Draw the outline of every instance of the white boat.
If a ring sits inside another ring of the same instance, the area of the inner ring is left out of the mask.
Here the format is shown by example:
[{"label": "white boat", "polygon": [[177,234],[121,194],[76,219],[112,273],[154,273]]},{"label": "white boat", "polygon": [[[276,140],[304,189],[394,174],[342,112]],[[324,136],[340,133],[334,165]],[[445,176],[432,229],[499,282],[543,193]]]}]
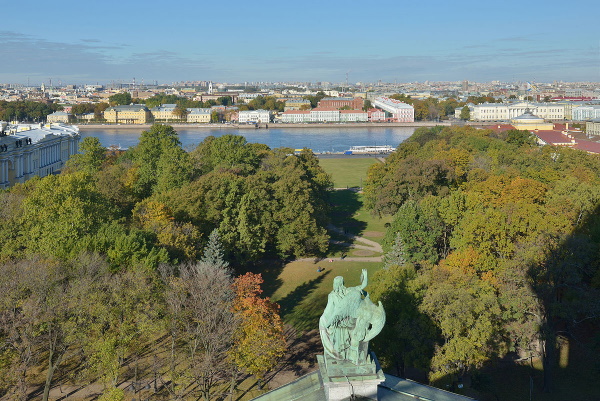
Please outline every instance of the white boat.
[{"label": "white boat", "polygon": [[388,154],[396,150],[395,148],[389,145],[375,145],[373,146],[353,146],[348,150],[343,153],[345,154]]}]

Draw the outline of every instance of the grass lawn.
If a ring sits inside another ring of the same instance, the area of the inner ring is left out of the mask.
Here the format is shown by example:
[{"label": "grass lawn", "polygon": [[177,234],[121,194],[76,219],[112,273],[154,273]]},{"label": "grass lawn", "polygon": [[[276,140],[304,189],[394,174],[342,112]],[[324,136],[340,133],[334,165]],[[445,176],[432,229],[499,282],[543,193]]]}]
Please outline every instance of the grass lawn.
[{"label": "grass lawn", "polygon": [[319,159],[319,163],[327,173],[331,174],[335,188],[349,188],[362,186],[367,176],[367,171],[370,166],[376,163],[380,163],[380,161],[374,157],[362,157],[358,158],[327,158]]},{"label": "grass lawn", "polygon": [[[338,261],[330,262],[326,259],[318,262],[310,261],[295,261],[287,264],[277,277],[278,287],[270,296],[281,306],[281,314],[284,321],[293,325],[299,330],[309,330],[318,328],[318,321],[327,303],[327,295],[332,291],[334,276],[344,276],[346,287],[360,285],[361,268],[367,269],[370,278],[382,266],[380,262],[366,262]],[[317,272],[318,265],[324,268],[323,272]]]},{"label": "grass lawn", "polygon": [[348,232],[371,240],[380,243],[387,229],[384,225],[392,221],[392,216],[385,216],[381,217],[372,215],[364,206],[363,198],[363,194],[352,191],[342,190],[330,192],[330,199],[334,209],[331,215],[333,225],[344,229]]}]

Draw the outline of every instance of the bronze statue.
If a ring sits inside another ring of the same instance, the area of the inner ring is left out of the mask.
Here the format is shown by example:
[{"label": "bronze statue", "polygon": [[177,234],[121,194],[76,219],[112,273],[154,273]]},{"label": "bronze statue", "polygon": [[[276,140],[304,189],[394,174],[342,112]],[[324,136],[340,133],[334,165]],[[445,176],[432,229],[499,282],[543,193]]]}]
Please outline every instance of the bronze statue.
[{"label": "bronze statue", "polygon": [[382,329],[385,322],[385,312],[380,302],[377,306],[370,300],[369,295],[363,290],[367,285],[367,271],[363,268],[361,276],[361,285],[354,287],[345,288],[343,276],[334,277],[333,290],[328,296],[328,302],[323,314],[320,319],[319,324],[320,334],[326,356],[338,360],[347,360],[356,365],[361,365],[369,362],[368,349],[368,341],[375,337]]}]

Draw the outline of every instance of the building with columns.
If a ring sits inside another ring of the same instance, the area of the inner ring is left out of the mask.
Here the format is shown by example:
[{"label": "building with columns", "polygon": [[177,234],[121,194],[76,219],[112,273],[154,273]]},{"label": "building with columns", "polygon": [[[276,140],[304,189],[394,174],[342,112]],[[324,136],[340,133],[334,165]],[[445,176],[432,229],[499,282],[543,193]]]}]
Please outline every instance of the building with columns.
[{"label": "building with columns", "polygon": [[572,116],[573,120],[578,121],[586,121],[600,118],[600,105],[586,105],[582,106],[576,107],[572,109]]},{"label": "building with columns", "polygon": [[[556,121],[565,119],[565,104],[551,103],[518,102],[520,103],[484,103],[475,105],[471,103],[467,105],[470,111],[470,120],[475,121],[505,121],[510,120],[529,112],[543,119]],[[461,107],[455,109],[455,118],[460,119]]]},{"label": "building with columns", "polygon": [[586,133],[590,136],[600,136],[600,118],[596,119],[594,119],[586,123]]},{"label": "building with columns", "polygon": [[17,183],[21,183],[34,176],[39,176],[43,177],[61,171],[69,157],[77,152],[80,138],[78,127],[61,124],[23,124],[11,125],[1,121],[0,130],[0,189],[5,189]]}]

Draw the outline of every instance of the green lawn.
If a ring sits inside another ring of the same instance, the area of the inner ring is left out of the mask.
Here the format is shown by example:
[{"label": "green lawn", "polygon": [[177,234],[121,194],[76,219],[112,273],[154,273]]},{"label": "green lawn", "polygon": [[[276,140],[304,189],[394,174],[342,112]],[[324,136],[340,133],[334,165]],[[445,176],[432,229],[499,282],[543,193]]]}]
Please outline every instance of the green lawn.
[{"label": "green lawn", "polygon": [[[371,214],[364,206],[362,194],[352,191],[332,191],[330,199],[335,208],[332,214],[332,222],[335,226],[346,229],[350,233],[361,236],[380,243],[386,230],[385,224],[391,221],[391,216],[378,217]],[[320,159],[319,163],[332,177],[335,188],[347,188],[360,187],[366,178],[368,167],[380,161],[374,158],[346,158]]]},{"label": "green lawn", "polygon": [[352,234],[364,237],[380,244],[387,229],[386,224],[392,221],[392,216],[375,216],[368,210],[364,207],[363,194],[352,191],[342,190],[330,192],[330,200],[334,208],[331,215],[332,224],[343,229]]},{"label": "green lawn", "polygon": [[[310,330],[318,328],[318,321],[327,303],[327,294],[332,291],[334,277],[343,275],[346,286],[355,286],[360,284],[360,275],[363,268],[368,270],[369,277],[373,276],[374,272],[381,268],[381,262],[355,262],[335,260],[333,263],[326,259],[318,262],[312,261],[296,261],[287,264],[277,277],[278,288],[271,294],[264,293],[269,296],[281,306],[281,314],[284,321],[293,325],[300,330]],[[325,269],[322,273],[316,272],[319,266]]]},{"label": "green lawn", "polygon": [[380,161],[374,157],[370,157],[366,158],[327,158],[319,159],[319,163],[327,173],[328,173],[332,176],[335,188],[344,188],[361,187],[363,184],[367,176],[367,171],[370,166],[376,163],[380,163]]}]

